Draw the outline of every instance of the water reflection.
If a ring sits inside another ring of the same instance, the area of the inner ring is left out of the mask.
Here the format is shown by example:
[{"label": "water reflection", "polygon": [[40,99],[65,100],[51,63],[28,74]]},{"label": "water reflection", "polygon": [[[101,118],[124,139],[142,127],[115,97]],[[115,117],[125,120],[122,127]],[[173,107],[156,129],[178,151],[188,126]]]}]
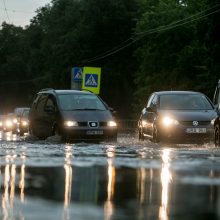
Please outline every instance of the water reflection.
[{"label": "water reflection", "polygon": [[169,192],[169,184],[172,178],[171,173],[169,169],[170,165],[170,153],[169,149],[164,149],[163,151],[162,158],[162,162],[161,179],[162,188],[161,199],[161,205],[159,211],[159,219],[164,220],[168,220],[168,210]]},{"label": "water reflection", "polygon": [[65,185],[64,194],[64,207],[63,218],[64,220],[69,219],[70,219],[69,212],[69,206],[71,201],[71,197],[72,181],[72,169],[71,165],[72,155],[72,146],[70,145],[66,145],[64,151],[65,156],[64,161],[65,178],[65,182],[64,187]]},{"label": "water reflection", "polygon": [[[80,154],[77,152],[88,151],[87,147],[73,145],[59,145],[59,148],[48,147],[47,150],[55,155],[56,161],[60,159],[60,165],[50,167],[40,166],[32,167],[27,165],[30,158],[28,148],[21,148],[16,152],[16,148],[6,149],[5,164],[0,170],[1,205],[0,216],[3,220],[16,219],[28,219],[28,209],[30,206],[34,213],[32,218],[37,218],[40,214],[39,207],[42,208],[46,203],[51,205],[48,209],[50,213],[54,214],[54,219],[75,219],[74,214],[81,219],[89,219],[83,216],[96,213],[98,206],[99,214],[99,218],[92,215],[90,219],[103,219],[107,220],[118,219],[152,219],[169,220],[180,214],[180,219],[200,219],[201,214],[208,214],[212,218],[218,212],[219,202],[219,185],[215,185],[217,182],[209,182],[219,180],[220,173],[207,166],[206,170],[202,172],[191,172],[183,170],[171,170],[171,155],[174,159],[173,149],[158,149],[158,156],[155,167],[149,166],[149,156],[143,148],[142,158],[138,153],[133,158],[130,151],[130,157],[123,156],[124,148],[120,149],[113,145],[106,145],[101,148],[101,154],[97,155]],[[192,179],[197,180],[198,177],[210,181],[199,185],[192,184]],[[127,161],[127,165],[119,166],[118,163],[121,160]],[[58,206],[60,216],[56,216],[57,210]],[[191,182],[184,183],[182,178],[189,178],[183,180]],[[16,210],[17,203],[19,206],[20,210]],[[61,154],[54,151],[61,150]],[[150,159],[153,165],[155,160]],[[86,163],[91,160],[95,163]],[[35,151],[35,147],[30,150]],[[173,166],[176,164],[172,161]]]},{"label": "water reflection", "polygon": [[107,160],[108,166],[107,168],[108,172],[107,192],[107,198],[105,202],[104,207],[105,220],[109,220],[112,219],[112,215],[114,214],[114,209],[113,200],[114,196],[115,184],[116,171],[114,166],[113,163],[114,158],[115,154],[115,147],[113,146],[108,146],[106,153],[108,158]]},{"label": "water reflection", "polygon": [[[7,152],[9,153],[5,156],[5,160],[6,164],[4,168],[4,172],[0,172],[0,176],[4,176],[4,189],[2,197],[2,208],[3,220],[14,219],[13,212],[15,195],[16,183],[16,179],[17,173],[16,168],[17,170],[16,162],[17,156],[14,151],[10,152]],[[19,186],[20,190],[20,202],[24,202],[25,173],[25,157],[23,153],[21,157],[23,164],[21,165],[20,176]],[[24,217],[21,212],[21,215],[20,213],[21,219],[24,219]]]}]

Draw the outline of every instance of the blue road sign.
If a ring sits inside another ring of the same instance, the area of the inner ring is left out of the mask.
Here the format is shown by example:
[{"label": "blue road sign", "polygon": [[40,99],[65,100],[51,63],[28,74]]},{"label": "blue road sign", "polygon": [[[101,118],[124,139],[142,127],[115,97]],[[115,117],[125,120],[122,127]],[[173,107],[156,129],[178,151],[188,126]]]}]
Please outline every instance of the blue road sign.
[{"label": "blue road sign", "polygon": [[72,68],[73,77],[73,81],[82,81],[82,68],[78,67],[73,67],[75,68]]},{"label": "blue road sign", "polygon": [[92,87],[97,88],[98,86],[98,74],[93,74],[87,73],[85,76],[85,86],[88,87]]}]

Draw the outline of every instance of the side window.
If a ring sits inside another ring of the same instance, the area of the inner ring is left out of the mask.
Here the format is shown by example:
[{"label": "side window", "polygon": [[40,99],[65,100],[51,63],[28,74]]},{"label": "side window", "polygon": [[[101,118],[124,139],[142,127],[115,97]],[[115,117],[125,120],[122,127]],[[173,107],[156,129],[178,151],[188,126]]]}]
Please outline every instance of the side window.
[{"label": "side window", "polygon": [[41,95],[37,95],[34,99],[34,100],[31,107],[34,109],[36,109],[37,103],[40,96]]},{"label": "side window", "polygon": [[43,110],[47,99],[48,95],[43,94],[39,96],[41,97],[38,98],[38,100],[36,108],[38,110]]},{"label": "side window", "polygon": [[219,88],[216,88],[216,90],[214,96],[213,102],[216,107],[220,101],[220,97]]},{"label": "side window", "polygon": [[156,95],[155,95],[152,100],[150,104],[150,107],[157,105],[158,100],[158,96]]},{"label": "side window", "polygon": [[155,95],[156,94],[152,94],[148,100],[147,105],[146,107],[150,107],[153,99],[154,99]]},{"label": "side window", "polygon": [[54,100],[52,96],[49,96],[46,102],[45,108],[46,107],[47,107],[55,109],[56,106]]}]

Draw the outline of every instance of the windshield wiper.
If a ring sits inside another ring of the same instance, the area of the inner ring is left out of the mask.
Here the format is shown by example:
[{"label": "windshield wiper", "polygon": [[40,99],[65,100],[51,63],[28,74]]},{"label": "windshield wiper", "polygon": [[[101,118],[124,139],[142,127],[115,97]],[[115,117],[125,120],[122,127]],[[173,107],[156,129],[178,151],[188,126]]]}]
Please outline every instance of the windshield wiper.
[{"label": "windshield wiper", "polygon": [[90,108],[80,108],[78,109],[73,109],[71,110],[78,111],[83,110],[83,111],[96,110],[94,111],[98,110],[96,111],[102,111],[102,109]]}]

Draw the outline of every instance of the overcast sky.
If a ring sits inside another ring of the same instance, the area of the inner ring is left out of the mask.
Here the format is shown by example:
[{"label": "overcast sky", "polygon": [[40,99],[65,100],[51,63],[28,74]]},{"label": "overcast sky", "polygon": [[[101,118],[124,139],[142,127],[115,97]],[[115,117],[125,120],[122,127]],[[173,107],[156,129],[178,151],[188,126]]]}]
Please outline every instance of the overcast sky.
[{"label": "overcast sky", "polygon": [[[31,18],[35,16],[36,14],[35,12],[37,8],[38,8],[47,4],[51,2],[51,0],[0,0],[0,25],[4,20],[5,22],[13,24],[17,26],[24,26],[29,24]],[[6,7],[6,11],[5,9]]]}]

